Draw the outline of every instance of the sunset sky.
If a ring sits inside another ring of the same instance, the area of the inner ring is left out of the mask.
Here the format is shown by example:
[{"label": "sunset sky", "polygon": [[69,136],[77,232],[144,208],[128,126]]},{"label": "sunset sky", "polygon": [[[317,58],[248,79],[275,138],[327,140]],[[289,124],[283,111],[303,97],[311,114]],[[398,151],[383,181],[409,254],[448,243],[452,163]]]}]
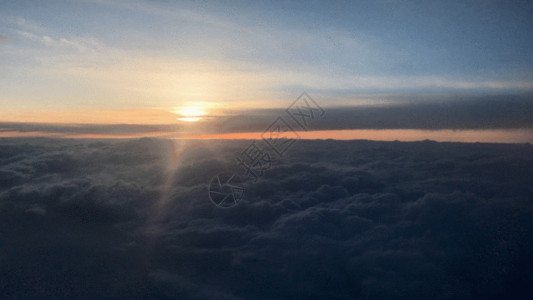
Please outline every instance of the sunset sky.
[{"label": "sunset sky", "polygon": [[530,299],[533,292],[533,56],[533,0],[307,0],[219,0],[0,0],[0,299],[161,299],[227,300],[314,299],[405,300],[428,299]]},{"label": "sunset sky", "polygon": [[410,100],[461,96],[466,97],[493,95],[530,95],[533,85],[533,20],[533,5],[527,1],[447,1],[443,2],[411,1],[300,1],[231,2],[215,1],[107,1],[91,0],[69,1],[2,1],[0,5],[0,122],[90,123],[105,124],[179,124],[254,110],[284,108],[303,91],[307,91],[325,107],[331,107],[401,103]]}]

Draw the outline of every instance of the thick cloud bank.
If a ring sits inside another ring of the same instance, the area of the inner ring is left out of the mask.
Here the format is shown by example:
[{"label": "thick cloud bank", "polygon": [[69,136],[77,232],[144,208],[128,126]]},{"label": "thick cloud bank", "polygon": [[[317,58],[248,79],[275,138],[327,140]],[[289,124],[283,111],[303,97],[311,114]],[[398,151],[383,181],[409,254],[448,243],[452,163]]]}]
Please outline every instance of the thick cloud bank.
[{"label": "thick cloud bank", "polygon": [[525,299],[532,294],[533,266],[533,147],[529,145],[376,142],[364,141],[299,141],[286,156],[274,163],[256,183],[246,182],[246,197],[234,208],[217,208],[208,199],[207,184],[217,172],[235,169],[235,156],[247,146],[246,142],[139,140],[113,141],[33,139],[2,139],[0,143],[0,299],[394,299]]}]

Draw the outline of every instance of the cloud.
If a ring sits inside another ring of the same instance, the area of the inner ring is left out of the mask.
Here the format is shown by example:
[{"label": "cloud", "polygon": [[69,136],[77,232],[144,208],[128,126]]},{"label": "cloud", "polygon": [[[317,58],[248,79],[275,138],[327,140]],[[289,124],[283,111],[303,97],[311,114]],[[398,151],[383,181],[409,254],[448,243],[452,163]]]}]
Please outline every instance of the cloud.
[{"label": "cloud", "polygon": [[7,43],[8,41],[12,39],[11,37],[4,35],[0,34],[0,45]]},{"label": "cloud", "polygon": [[101,46],[97,40],[93,38],[74,38],[70,39],[66,38],[53,38],[47,35],[40,35],[27,31],[16,30],[16,32],[20,38],[37,42],[45,46],[50,47],[57,48],[54,50],[69,49],[74,49],[80,52],[95,51],[100,50]]},{"label": "cloud", "polygon": [[[9,25],[8,29],[16,35],[19,39],[32,41],[48,47],[54,48],[54,51],[65,49],[74,49],[80,52],[95,51],[100,50],[102,47],[96,38],[70,37],[52,37],[59,33],[29,19],[18,17],[17,18],[11,17],[6,17],[5,22]],[[0,35],[0,43],[5,39],[10,37]],[[40,50],[42,53],[42,47]]]},{"label": "cloud", "polygon": [[[314,130],[371,129],[474,130],[485,130],[526,129],[522,137],[517,136],[516,140],[527,140],[528,129],[533,127],[530,113],[533,109],[533,100],[530,94],[524,95],[474,96],[455,98],[438,96],[412,97],[402,95],[369,98],[359,105],[324,107],[327,117],[315,121],[309,129]],[[75,113],[77,122],[90,122],[86,124],[69,124],[71,114],[61,113],[41,113],[41,118],[64,122],[64,124],[40,123],[25,123],[20,121],[34,120],[29,115],[13,113],[6,117],[20,122],[0,122],[0,135],[8,136],[88,137],[139,137],[146,136],[173,137],[177,138],[198,135],[212,135],[228,133],[262,132],[275,118],[281,115],[289,120],[289,116],[279,109],[259,109],[246,112],[228,109],[219,114],[212,114],[190,126],[186,124],[174,124],[176,120],[175,115],[161,109],[144,109],[146,110],[102,111],[83,111]],[[92,121],[96,123],[100,122],[123,123],[121,124],[88,124]],[[471,140],[476,137],[468,137],[469,132],[464,139]],[[507,140],[499,136],[501,142]]]},{"label": "cloud", "polygon": [[208,199],[206,186],[212,176],[221,171],[236,170],[234,158],[247,143],[234,141],[171,141],[151,139],[118,141],[33,139],[2,139],[0,150],[0,255],[5,262],[1,272],[0,292],[7,299],[36,296],[50,298],[67,295],[73,298],[292,299],[324,298],[333,299],[419,299],[431,297],[442,299],[498,298],[507,294],[519,299],[527,290],[532,278],[533,208],[530,204],[533,148],[529,145],[468,144],[424,142],[409,143],[357,141],[300,141],[255,184],[246,181],[246,198],[232,209],[217,209]]},{"label": "cloud", "polygon": [[[533,110],[533,98],[530,94],[520,95],[511,95],[483,96],[466,96],[454,98],[447,96],[416,96],[396,95],[371,97],[358,106],[358,99],[343,102],[342,100],[336,105],[332,102],[331,107],[325,106],[330,102],[322,101],[327,117],[314,121],[311,130],[362,129],[474,129],[531,128],[533,124],[529,112]],[[222,126],[216,125],[217,129],[222,132],[262,132],[269,123],[279,115],[289,118],[282,110],[256,110],[246,114],[237,115],[231,119],[224,120]]]}]

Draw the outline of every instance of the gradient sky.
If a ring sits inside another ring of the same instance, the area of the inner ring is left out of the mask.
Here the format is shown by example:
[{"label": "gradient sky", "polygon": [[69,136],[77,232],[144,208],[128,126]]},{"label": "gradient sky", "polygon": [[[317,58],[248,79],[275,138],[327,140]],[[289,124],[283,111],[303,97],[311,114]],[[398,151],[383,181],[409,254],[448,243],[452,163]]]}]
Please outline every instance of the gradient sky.
[{"label": "gradient sky", "polygon": [[[251,3],[247,1],[109,1],[91,0],[69,1],[0,1],[0,121],[21,121],[70,122],[93,120],[97,123],[170,123],[176,121],[171,110],[198,105],[207,107],[211,115],[225,109],[254,109],[283,107],[304,90],[321,99],[323,105],[352,105],[383,95],[490,95],[530,93],[533,87],[533,3],[529,1],[295,1],[268,1]],[[154,114],[139,116],[138,110],[149,111]]]}]

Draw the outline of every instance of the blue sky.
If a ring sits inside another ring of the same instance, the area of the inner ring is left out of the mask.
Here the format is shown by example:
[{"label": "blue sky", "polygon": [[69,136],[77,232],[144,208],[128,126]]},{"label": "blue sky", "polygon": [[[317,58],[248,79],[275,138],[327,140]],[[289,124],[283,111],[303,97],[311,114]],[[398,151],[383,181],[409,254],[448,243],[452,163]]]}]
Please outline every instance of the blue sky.
[{"label": "blue sky", "polygon": [[214,109],[229,106],[241,109],[281,107],[304,90],[325,100],[327,104],[355,104],[370,95],[433,94],[491,94],[528,93],[533,86],[532,22],[533,4],[526,1],[307,1],[267,1],[263,2],[227,1],[176,2],[172,1],[2,1],[0,5],[0,60],[3,66],[0,72],[0,104],[5,113],[28,114],[37,111],[45,112],[87,110],[164,109],[202,103]]}]

